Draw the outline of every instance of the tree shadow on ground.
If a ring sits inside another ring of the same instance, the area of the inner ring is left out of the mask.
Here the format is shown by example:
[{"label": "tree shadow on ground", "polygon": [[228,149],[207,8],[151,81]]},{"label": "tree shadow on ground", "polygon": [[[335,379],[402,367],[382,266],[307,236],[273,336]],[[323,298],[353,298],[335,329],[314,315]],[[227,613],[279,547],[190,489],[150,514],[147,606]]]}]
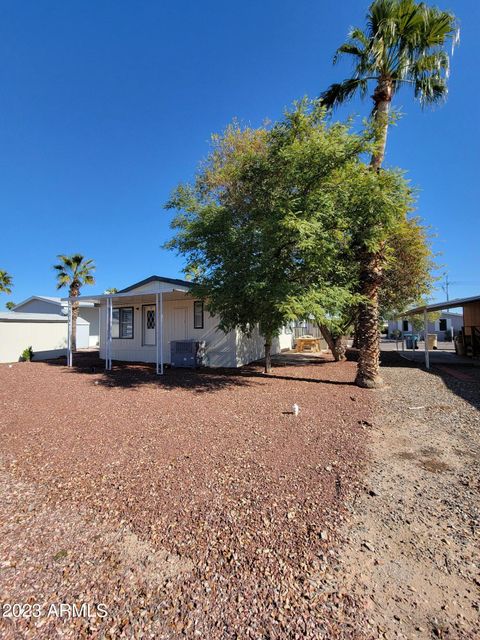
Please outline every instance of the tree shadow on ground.
[{"label": "tree shadow on ground", "polygon": [[[156,385],[166,389],[184,388],[192,390],[197,393],[209,393],[231,387],[260,385],[261,379],[270,380],[278,379],[299,382],[348,386],[355,384],[350,381],[339,381],[326,378],[298,376],[283,373],[284,367],[320,367],[332,361],[316,357],[297,357],[293,360],[277,358],[273,361],[273,372],[268,374],[261,371],[262,362],[257,362],[238,369],[216,368],[187,369],[166,367],[162,376],[156,374],[155,364],[114,361],[112,371],[105,371],[105,362],[99,358],[97,353],[75,353],[73,366],[69,371],[73,374],[93,375],[92,383],[109,388],[125,388],[132,389],[147,385]],[[66,367],[66,356],[55,359],[42,361],[51,366]]]},{"label": "tree shadow on ground", "polygon": [[[456,364],[452,363],[446,365],[434,364],[428,372],[440,378],[447,388],[480,411],[480,367],[472,361],[471,365],[463,363]],[[391,367],[418,368],[427,371],[425,367],[422,363],[406,359],[399,354],[393,351],[386,351],[381,353],[381,362],[382,366]]]},{"label": "tree shadow on ground", "polygon": [[[70,374],[92,375],[92,383],[107,388],[118,388],[133,389],[148,385],[160,387],[166,390],[177,389],[188,389],[198,393],[206,393],[218,391],[233,386],[246,386],[253,383],[239,374],[236,370],[222,369],[203,369],[199,370],[165,367],[163,375],[156,375],[156,364],[114,361],[110,371],[105,371],[105,362],[96,356],[86,353],[76,353],[74,357],[73,366],[68,370]],[[66,367],[66,358],[62,357],[57,359],[43,362],[52,366]]]}]

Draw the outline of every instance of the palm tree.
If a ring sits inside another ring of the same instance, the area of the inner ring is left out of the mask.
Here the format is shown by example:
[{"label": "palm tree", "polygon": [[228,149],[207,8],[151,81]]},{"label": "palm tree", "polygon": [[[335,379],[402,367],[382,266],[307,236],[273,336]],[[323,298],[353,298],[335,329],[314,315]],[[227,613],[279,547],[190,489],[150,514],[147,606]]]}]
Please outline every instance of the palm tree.
[{"label": "palm tree", "polygon": [[13,301],[8,301],[5,306],[10,311],[14,309],[16,305]]},{"label": "palm tree", "polygon": [[[349,100],[355,95],[366,96],[370,85],[374,84],[372,97],[373,107],[371,116],[374,141],[371,163],[373,169],[379,171],[384,159],[392,100],[402,86],[408,86],[413,89],[415,98],[423,105],[435,104],[446,99],[449,70],[449,56],[444,47],[449,40],[453,46],[459,41],[459,29],[455,15],[415,0],[374,0],[369,7],[366,30],[352,28],[346,43],[339,47],[334,58],[334,63],[343,55],[350,55],[354,61],[353,75],[342,82],[331,85],[321,96],[322,103],[328,108],[333,108]],[[382,384],[379,372],[378,294],[382,281],[384,257],[381,252],[371,252],[366,246],[359,258],[361,266],[360,284],[361,290],[369,302],[360,306],[358,318],[360,351],[356,383],[360,386],[376,387]]]},{"label": "palm tree", "polygon": [[0,293],[4,293],[9,294],[11,293],[11,287],[13,283],[13,279],[11,275],[7,272],[3,270],[0,270]]},{"label": "palm tree", "polygon": [[[56,270],[57,288],[69,287],[69,297],[75,298],[79,296],[82,285],[92,285],[96,282],[92,274],[95,269],[94,261],[91,259],[86,260],[84,256],[80,254],[75,254],[71,256],[58,255],[60,262],[52,267]],[[76,351],[76,329],[79,307],[78,301],[74,301],[72,305],[72,322],[71,345],[72,351]]]}]

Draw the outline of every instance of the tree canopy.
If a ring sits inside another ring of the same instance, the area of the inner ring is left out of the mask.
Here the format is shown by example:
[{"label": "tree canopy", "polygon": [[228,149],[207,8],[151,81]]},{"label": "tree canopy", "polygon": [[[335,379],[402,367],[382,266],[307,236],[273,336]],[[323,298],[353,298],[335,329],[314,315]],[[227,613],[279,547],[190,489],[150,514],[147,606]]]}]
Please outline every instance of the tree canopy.
[{"label": "tree canopy", "polygon": [[193,184],[179,186],[166,206],[178,211],[171,225],[177,233],[167,246],[180,252],[186,259],[185,272],[193,274],[193,294],[206,300],[208,310],[220,317],[220,328],[226,331],[237,327],[249,334],[257,325],[265,338],[267,367],[271,341],[289,320],[313,315],[319,324],[331,326],[345,324],[360,299],[358,253],[367,249],[371,251],[388,242],[389,235],[399,222],[404,223],[413,201],[410,188],[401,173],[393,171],[372,172],[362,159],[371,149],[371,133],[353,134],[348,125],[328,122],[319,103],[304,100],[286,113],[284,119],[269,128],[251,129],[232,124],[222,135],[213,137],[211,153],[202,165]]}]

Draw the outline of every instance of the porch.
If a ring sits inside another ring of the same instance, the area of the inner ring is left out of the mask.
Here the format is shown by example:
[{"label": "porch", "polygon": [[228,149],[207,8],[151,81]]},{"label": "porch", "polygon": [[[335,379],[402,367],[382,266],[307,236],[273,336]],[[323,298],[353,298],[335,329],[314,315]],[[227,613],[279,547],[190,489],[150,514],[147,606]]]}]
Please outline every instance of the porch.
[{"label": "porch", "polygon": [[[88,300],[100,306],[100,333],[99,356],[104,361],[105,371],[110,371],[114,360],[120,361],[154,363],[157,375],[163,375],[165,364],[170,362],[170,345],[172,341],[205,339],[205,335],[212,330],[211,323],[205,322],[203,304],[187,295],[188,291],[187,287],[166,287],[161,285],[154,288],[137,292],[129,291],[91,296],[82,296],[75,300]],[[74,355],[71,348],[72,318],[72,305],[75,299],[67,298],[68,316],[67,365],[72,368]]]}]

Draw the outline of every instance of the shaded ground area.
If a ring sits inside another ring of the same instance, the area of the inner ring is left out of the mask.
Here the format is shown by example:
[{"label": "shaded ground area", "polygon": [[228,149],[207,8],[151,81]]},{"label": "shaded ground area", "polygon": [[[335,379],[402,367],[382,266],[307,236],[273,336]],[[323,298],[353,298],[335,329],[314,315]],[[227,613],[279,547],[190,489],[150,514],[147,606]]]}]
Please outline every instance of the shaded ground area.
[{"label": "shaded ground area", "polygon": [[[98,363],[85,358],[72,371],[58,364],[30,363],[0,366],[1,414],[0,588],[2,602],[40,604],[40,617],[0,621],[2,638],[25,637],[102,637],[209,638],[361,638],[362,618],[348,593],[335,585],[337,530],[362,465],[371,394],[353,386],[355,363],[298,362],[276,367],[274,376],[264,376],[258,366],[238,371],[170,371],[159,379],[148,366],[118,367],[106,375]],[[53,603],[89,604],[91,616],[57,618],[46,614]],[[298,418],[290,413],[294,402],[301,406]]]},{"label": "shaded ground area", "polygon": [[383,376],[389,386],[376,395],[376,414],[371,427],[370,463],[363,489],[352,502],[351,519],[346,530],[348,541],[343,550],[343,579],[349,583],[351,592],[364,600],[368,620],[366,627],[373,638],[473,640],[480,638],[479,589],[480,548],[478,544],[480,521],[479,464],[480,460],[480,385],[475,376],[465,379],[440,369],[427,372],[394,356],[382,354],[384,359]]}]

